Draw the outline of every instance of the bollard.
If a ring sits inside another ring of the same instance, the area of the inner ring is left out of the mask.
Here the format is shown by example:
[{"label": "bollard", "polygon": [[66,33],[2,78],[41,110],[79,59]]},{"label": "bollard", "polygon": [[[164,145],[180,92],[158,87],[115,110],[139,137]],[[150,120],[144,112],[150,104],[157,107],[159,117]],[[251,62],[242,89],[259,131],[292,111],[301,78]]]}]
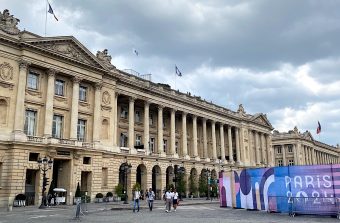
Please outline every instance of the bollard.
[{"label": "bollard", "polygon": [[8,205],[7,211],[10,212],[12,211],[13,206],[12,205]]}]

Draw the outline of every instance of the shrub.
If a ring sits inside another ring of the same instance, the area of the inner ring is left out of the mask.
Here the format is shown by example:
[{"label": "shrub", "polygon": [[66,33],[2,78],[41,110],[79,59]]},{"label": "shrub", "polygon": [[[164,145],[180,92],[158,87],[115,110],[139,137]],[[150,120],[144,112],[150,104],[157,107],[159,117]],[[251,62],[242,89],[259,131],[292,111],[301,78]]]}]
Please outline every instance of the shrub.
[{"label": "shrub", "polygon": [[115,193],[118,197],[122,197],[124,193],[124,189],[122,184],[118,184],[115,188]]},{"label": "shrub", "polygon": [[107,192],[106,197],[113,197],[113,193],[111,192]]},{"label": "shrub", "polygon": [[97,193],[96,196],[96,198],[103,198],[104,197],[102,193]]}]

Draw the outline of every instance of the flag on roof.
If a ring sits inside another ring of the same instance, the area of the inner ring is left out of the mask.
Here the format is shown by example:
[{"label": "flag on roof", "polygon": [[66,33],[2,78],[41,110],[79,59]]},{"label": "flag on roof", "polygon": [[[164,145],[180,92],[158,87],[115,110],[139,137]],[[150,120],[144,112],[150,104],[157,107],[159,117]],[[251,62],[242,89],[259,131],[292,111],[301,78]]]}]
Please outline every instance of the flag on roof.
[{"label": "flag on roof", "polygon": [[54,13],[54,12],[49,2],[48,3],[49,7],[48,11],[51,15],[52,13],[54,17],[58,22],[58,19]]},{"label": "flag on roof", "polygon": [[175,71],[178,76],[182,76],[182,73],[181,72],[175,64]]},{"label": "flag on roof", "polygon": [[137,56],[139,55],[139,52],[135,49],[133,49],[133,53]]},{"label": "flag on roof", "polygon": [[317,134],[321,133],[321,126],[319,120],[318,122],[318,126],[316,132]]}]

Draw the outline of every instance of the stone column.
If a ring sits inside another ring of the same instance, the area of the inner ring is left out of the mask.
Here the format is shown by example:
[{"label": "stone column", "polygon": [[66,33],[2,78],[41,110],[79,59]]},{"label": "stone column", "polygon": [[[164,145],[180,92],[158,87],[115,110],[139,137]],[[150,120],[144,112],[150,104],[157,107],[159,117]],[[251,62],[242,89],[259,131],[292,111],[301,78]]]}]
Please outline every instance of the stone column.
[{"label": "stone column", "polygon": [[95,86],[95,91],[94,104],[93,123],[93,141],[95,142],[99,142],[100,140],[100,131],[99,131],[101,128],[101,93],[102,83],[96,83]]},{"label": "stone column", "polygon": [[221,158],[222,162],[225,162],[226,158],[225,160],[225,149],[224,144],[225,146],[224,141],[224,130],[223,123],[220,123],[220,137],[221,151],[220,150]]},{"label": "stone column", "polygon": [[79,77],[74,77],[73,79],[73,83],[72,100],[71,114],[70,133],[70,139],[75,140],[77,140],[77,133],[78,115],[79,97],[79,85],[80,81],[81,81]]},{"label": "stone column", "polygon": [[292,144],[293,148],[294,160],[294,165],[298,165],[299,161],[298,160],[297,148],[296,144]]},{"label": "stone column", "polygon": [[16,105],[15,109],[14,130],[14,136],[13,134],[14,140],[18,139],[23,140],[27,139],[26,138],[23,131],[24,130],[25,114],[25,106],[24,108],[25,102],[25,93],[27,74],[27,69],[29,64],[27,61],[21,60],[19,62],[19,74],[17,90]]},{"label": "stone column", "polygon": [[158,106],[158,152],[159,154],[163,154],[164,153],[163,150],[163,106],[159,105]]},{"label": "stone column", "polygon": [[149,146],[150,141],[149,130],[149,111],[150,103],[147,101],[145,101],[144,104],[144,148],[146,153],[149,154],[151,153]]},{"label": "stone column", "polygon": [[282,145],[282,149],[283,159],[283,166],[287,166],[286,154],[285,149],[285,145]]},{"label": "stone column", "polygon": [[272,148],[270,144],[270,139],[269,135],[266,134],[265,137],[266,146],[267,154],[267,162],[268,166],[273,166],[276,165],[272,162],[274,162],[272,159],[271,153],[273,149]]},{"label": "stone column", "polygon": [[240,143],[239,134],[239,130],[236,126],[235,128],[235,132],[236,148],[236,152],[237,164],[240,164],[240,150],[239,141]]},{"label": "stone column", "polygon": [[193,115],[193,156],[196,158],[198,158],[198,154],[197,141],[197,116],[195,115]]},{"label": "stone column", "polygon": [[183,112],[182,113],[182,152],[183,158],[188,159],[189,157],[188,158],[187,143],[187,130],[186,119],[187,113]]},{"label": "stone column", "polygon": [[134,147],[134,128],[134,115],[135,117],[134,106],[135,98],[133,97],[129,97],[129,111],[128,116],[129,120],[128,135],[128,147],[131,149],[135,148]]},{"label": "stone column", "polygon": [[239,141],[240,157],[240,164],[245,164],[246,160],[246,154],[244,142],[245,133],[244,135],[245,130],[242,126],[239,130]]},{"label": "stone column", "polygon": [[54,95],[55,77],[56,71],[53,69],[49,69],[47,72],[48,76],[47,89],[46,94],[45,113],[45,118],[44,133],[44,137],[48,138],[51,137],[52,133],[53,112],[53,105]]},{"label": "stone column", "polygon": [[113,121],[113,146],[118,146],[117,140],[118,122],[118,113],[117,115],[118,109],[118,98],[119,94],[116,92],[114,92],[114,98],[112,111],[111,118]]},{"label": "stone column", "polygon": [[228,140],[229,156],[229,162],[232,163],[234,162],[233,155],[232,140],[231,130],[231,126],[229,124],[228,127]]},{"label": "stone column", "polygon": [[207,138],[207,133],[206,118],[203,118],[203,157],[207,159],[208,157],[209,159],[208,153]]},{"label": "stone column", "polygon": [[258,134],[255,130],[254,133],[255,146],[256,160],[256,165],[260,165],[260,160],[259,145]]},{"label": "stone column", "polygon": [[211,122],[212,134],[212,157],[216,162],[217,158],[217,155],[216,142],[215,124],[215,121],[213,121]]},{"label": "stone column", "polygon": [[301,144],[299,143],[297,143],[295,147],[296,149],[297,157],[297,161],[296,165],[301,165],[301,161],[300,157],[301,151]]},{"label": "stone column", "polygon": [[315,150],[316,149],[312,148],[312,159],[314,166],[316,163],[316,159]]},{"label": "stone column", "polygon": [[266,154],[265,156],[266,153],[265,148],[265,138],[264,133],[262,133],[260,134],[261,138],[261,147],[262,157],[262,161],[263,165],[268,164],[268,162],[265,158]]},{"label": "stone column", "polygon": [[[249,151],[249,164],[255,166],[256,166],[256,148],[253,131],[250,128],[248,131],[248,135]],[[254,147],[253,145],[254,142]]]},{"label": "stone column", "polygon": [[176,111],[175,109],[171,109],[171,118],[170,123],[171,121],[170,138],[170,153],[173,157],[174,156],[176,152],[175,145],[176,141],[175,122],[175,115]]}]

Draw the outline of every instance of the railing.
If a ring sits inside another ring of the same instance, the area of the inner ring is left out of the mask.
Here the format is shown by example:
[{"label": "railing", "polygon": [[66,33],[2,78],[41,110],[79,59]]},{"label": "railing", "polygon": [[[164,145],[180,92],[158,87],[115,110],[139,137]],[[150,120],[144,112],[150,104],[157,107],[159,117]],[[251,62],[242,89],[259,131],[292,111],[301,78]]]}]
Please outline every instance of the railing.
[{"label": "railing", "polygon": [[132,69],[124,69],[123,71],[129,74],[136,76],[145,80],[151,81],[151,75],[153,74],[141,74],[138,72]]},{"label": "railing", "polygon": [[70,145],[75,145],[75,140],[65,139],[59,139],[59,143],[61,144]]},{"label": "railing", "polygon": [[39,142],[39,143],[43,142],[44,137],[43,139],[43,137],[33,136],[27,136],[27,141],[32,142]]},{"label": "railing", "polygon": [[84,142],[82,142],[82,147],[85,148],[94,148],[94,143]]},{"label": "railing", "polygon": [[129,154],[130,153],[130,149],[126,147],[120,147],[120,152],[123,153]]}]

